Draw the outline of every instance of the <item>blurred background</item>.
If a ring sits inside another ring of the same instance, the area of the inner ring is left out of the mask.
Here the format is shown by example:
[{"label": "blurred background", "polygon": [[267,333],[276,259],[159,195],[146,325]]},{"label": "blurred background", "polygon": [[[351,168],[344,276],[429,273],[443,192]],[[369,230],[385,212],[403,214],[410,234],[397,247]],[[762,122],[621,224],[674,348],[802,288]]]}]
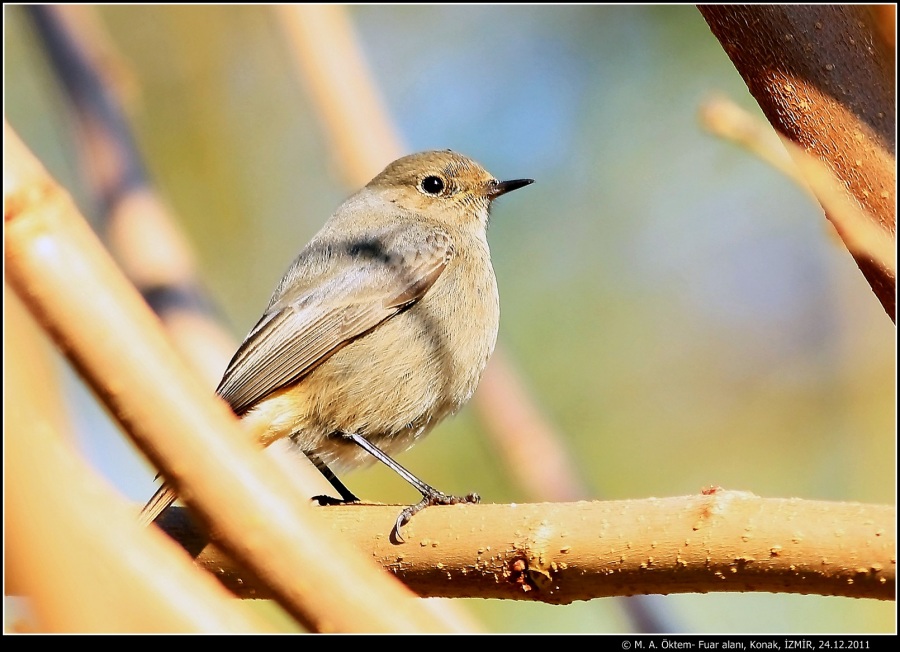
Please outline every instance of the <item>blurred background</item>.
[{"label": "blurred background", "polygon": [[[592,498],[613,499],[684,495],[715,484],[767,496],[894,504],[896,483],[896,330],[818,207],[790,181],[746,151],[707,134],[698,123],[698,107],[713,94],[725,94],[752,113],[762,115],[739,76],[695,7],[547,7],[355,6],[347,8],[375,83],[410,152],[449,147],[477,159],[499,178],[533,177],[537,183],[496,203],[489,235],[501,296],[501,345],[545,416],[560,433]],[[108,6],[96,9],[124,66],[115,72],[129,101],[131,125],[157,189],[179,217],[200,262],[201,275],[236,338],[242,338],[258,318],[288,263],[350,191],[289,53],[278,13],[263,7]],[[81,175],[66,103],[23,9],[4,7],[4,109],[8,121],[90,217],[98,208]],[[672,596],[659,600],[672,622],[685,632],[895,632],[895,604],[814,596],[717,594]],[[424,480],[449,493],[477,490],[486,502],[533,501],[506,470],[475,411],[469,407],[399,459]],[[137,503],[154,493],[154,474],[62,361],[79,445],[96,470]],[[499,632],[624,632],[632,629],[617,599],[563,606],[480,600],[463,601],[487,630]],[[383,502],[411,503],[419,497],[388,470],[374,467],[343,478],[359,496]]]}]

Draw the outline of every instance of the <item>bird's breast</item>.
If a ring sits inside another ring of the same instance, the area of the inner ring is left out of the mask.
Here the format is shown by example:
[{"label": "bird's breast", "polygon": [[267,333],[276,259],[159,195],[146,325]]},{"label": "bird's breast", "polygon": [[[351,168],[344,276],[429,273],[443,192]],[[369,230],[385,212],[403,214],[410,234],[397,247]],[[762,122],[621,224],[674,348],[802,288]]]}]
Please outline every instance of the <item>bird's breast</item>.
[{"label": "bird's breast", "polygon": [[462,257],[458,252],[423,297],[342,348],[309,374],[299,385],[303,391],[302,410],[296,410],[290,424],[306,438],[301,446],[319,451],[325,458],[352,466],[369,460],[329,435],[336,432],[353,432],[365,436],[389,453],[403,450],[445,418],[459,409],[472,397],[495,345],[499,323],[499,302],[496,281],[487,255],[474,259]]}]

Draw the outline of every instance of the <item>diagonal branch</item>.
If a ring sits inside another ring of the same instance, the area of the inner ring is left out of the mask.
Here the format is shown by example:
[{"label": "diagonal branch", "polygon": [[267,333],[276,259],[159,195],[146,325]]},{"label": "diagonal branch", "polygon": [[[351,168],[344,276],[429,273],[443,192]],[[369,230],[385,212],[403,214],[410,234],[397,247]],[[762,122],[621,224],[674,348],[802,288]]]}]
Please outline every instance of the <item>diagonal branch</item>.
[{"label": "diagonal branch", "polygon": [[[210,530],[221,533],[230,553],[260,581],[269,586],[278,602],[302,624],[317,631],[435,631],[446,627],[393,581],[321,527],[319,518],[304,507],[309,489],[251,445],[224,403],[215,399],[174,351],[153,314],[118,269],[72,203],[70,196],[53,180],[7,124],[4,135],[4,256],[9,283],[134,441],[153,462],[171,471],[167,478]],[[327,593],[317,590],[327,584]]]},{"label": "diagonal branch", "polygon": [[[874,25],[871,13],[863,6],[833,5],[772,6],[767,5],[705,5],[698,7],[774,128],[808,153],[822,160],[881,229],[896,241],[896,110],[893,56]],[[892,272],[867,255],[850,252],[890,318],[896,322],[895,307],[896,277]],[[826,217],[833,219],[826,206]]]}]

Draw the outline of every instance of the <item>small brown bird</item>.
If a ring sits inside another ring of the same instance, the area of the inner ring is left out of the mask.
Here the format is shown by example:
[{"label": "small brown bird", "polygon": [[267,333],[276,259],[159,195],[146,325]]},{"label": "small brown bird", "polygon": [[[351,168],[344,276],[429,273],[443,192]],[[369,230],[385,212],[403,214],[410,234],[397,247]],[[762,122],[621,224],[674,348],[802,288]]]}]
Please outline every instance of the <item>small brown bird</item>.
[{"label": "small brown bird", "polygon": [[[329,465],[342,469],[360,467],[379,459],[420,491],[424,499],[401,512],[395,526],[395,536],[412,515],[428,505],[479,501],[476,494],[460,497],[445,495],[418,479],[388,456],[407,449],[446,417],[458,411],[472,396],[495,345],[499,322],[499,298],[486,235],[491,202],[499,196],[534,182],[530,178],[500,182],[473,160],[448,150],[411,154],[392,163],[361,190],[346,200],[298,255],[278,285],[264,313],[232,358],[217,391],[263,446],[289,436],[334,486],[343,501],[359,500],[336,478]],[[143,522],[152,522],[177,496],[164,484],[140,513]]]}]

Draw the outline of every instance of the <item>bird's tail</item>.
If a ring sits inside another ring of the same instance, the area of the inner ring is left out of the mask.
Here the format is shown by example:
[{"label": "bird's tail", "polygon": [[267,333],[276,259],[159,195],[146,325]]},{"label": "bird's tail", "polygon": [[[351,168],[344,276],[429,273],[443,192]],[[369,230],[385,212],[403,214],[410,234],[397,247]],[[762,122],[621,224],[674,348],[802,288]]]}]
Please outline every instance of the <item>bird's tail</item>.
[{"label": "bird's tail", "polygon": [[154,522],[162,513],[166,509],[176,500],[177,496],[173,489],[164,482],[153,496],[146,504],[141,511],[139,517],[141,524],[148,525]]}]

